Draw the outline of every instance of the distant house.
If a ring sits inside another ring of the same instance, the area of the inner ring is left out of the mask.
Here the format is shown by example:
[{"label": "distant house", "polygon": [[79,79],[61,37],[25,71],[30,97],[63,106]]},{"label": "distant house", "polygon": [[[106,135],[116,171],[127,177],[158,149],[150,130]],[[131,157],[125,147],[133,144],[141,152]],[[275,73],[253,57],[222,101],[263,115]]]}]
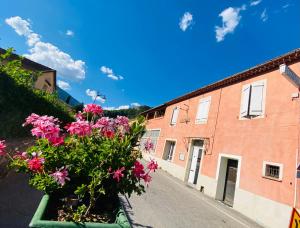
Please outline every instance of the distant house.
[{"label": "distant house", "polygon": [[145,159],[155,158],[161,168],[183,181],[188,185],[228,205],[266,227],[288,227],[293,206],[300,210],[300,124],[299,120],[300,112],[300,92],[300,48],[259,65],[174,99],[142,113],[147,119],[147,130],[141,141],[141,149],[144,150],[145,141],[150,140],[154,143],[154,148],[150,153],[144,152]]},{"label": "distant house", "polygon": [[[56,70],[55,70],[26,58],[23,57],[22,62],[24,69],[30,70],[36,72],[40,72],[41,74],[37,79],[34,85],[35,89],[39,89],[50,93],[57,92],[60,99],[69,105],[73,107],[81,104],[79,101],[74,98],[68,93],[56,85]],[[12,54],[11,59],[18,59],[20,56],[16,54]],[[5,49],[0,48],[0,54],[2,54],[7,53]]]}]

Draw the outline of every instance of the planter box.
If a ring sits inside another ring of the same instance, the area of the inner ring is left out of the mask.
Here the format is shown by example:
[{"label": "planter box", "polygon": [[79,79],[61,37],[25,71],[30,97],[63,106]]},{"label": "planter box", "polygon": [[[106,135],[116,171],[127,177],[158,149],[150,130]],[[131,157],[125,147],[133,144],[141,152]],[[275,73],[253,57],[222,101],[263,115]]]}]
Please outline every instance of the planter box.
[{"label": "planter box", "polygon": [[69,222],[65,222],[46,220],[43,219],[47,207],[49,203],[50,197],[49,195],[44,195],[31,221],[29,225],[29,227],[34,228],[61,228],[59,227],[66,228],[119,228],[131,228],[131,226],[121,205],[119,209],[119,210],[117,214],[115,223],[95,223],[89,222],[81,223]]}]

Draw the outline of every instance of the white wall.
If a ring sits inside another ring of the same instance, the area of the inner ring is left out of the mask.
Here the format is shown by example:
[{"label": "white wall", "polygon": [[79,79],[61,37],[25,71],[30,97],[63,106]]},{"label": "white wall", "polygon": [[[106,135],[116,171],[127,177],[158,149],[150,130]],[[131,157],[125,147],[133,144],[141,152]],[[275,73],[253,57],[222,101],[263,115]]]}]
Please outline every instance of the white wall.
[{"label": "white wall", "polygon": [[238,211],[262,225],[266,227],[279,228],[283,228],[288,227],[291,215],[292,209],[290,206],[283,204],[277,202],[263,197],[241,189],[236,189],[235,193],[235,197],[234,201],[233,208]]},{"label": "white wall", "polygon": [[153,156],[150,155],[152,154],[147,153],[143,153],[143,157],[144,159],[149,161],[151,157],[152,158],[154,158],[156,162],[157,160],[158,165],[161,169],[166,171],[175,177],[176,177],[181,180],[184,181],[185,175],[185,168],[184,168],[173,163],[169,161],[164,160]]}]

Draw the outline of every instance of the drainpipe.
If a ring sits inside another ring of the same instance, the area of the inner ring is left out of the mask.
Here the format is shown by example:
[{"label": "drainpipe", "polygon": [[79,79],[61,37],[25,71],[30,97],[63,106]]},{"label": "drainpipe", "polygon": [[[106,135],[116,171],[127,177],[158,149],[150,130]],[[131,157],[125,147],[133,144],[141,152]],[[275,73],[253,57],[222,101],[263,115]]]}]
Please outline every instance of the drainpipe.
[{"label": "drainpipe", "polygon": [[[294,198],[294,208],[296,208],[298,198],[297,200],[297,192],[298,180],[297,176],[298,172],[297,170],[298,166],[299,153],[300,145],[300,101],[298,97],[298,103],[297,101],[298,105],[297,104],[298,112],[298,137],[297,135],[298,142],[297,142],[298,144],[296,153],[295,176],[295,181]],[[298,94],[300,91],[300,87],[298,87]]]},{"label": "drainpipe", "polygon": [[213,151],[215,139],[216,130],[218,121],[219,112],[221,100],[222,91],[223,87],[222,89],[221,87],[220,92],[218,106],[216,118],[214,129],[214,131],[212,137],[212,143],[210,156],[213,152]]}]

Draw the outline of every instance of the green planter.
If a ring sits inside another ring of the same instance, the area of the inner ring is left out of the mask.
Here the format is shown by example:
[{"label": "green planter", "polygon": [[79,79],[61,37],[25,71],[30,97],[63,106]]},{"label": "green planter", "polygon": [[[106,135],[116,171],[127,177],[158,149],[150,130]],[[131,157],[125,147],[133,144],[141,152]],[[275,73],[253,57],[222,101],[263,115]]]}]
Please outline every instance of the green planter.
[{"label": "green planter", "polygon": [[59,227],[66,228],[119,228],[131,228],[131,226],[127,217],[121,205],[118,212],[115,223],[109,223],[111,224],[103,223],[96,223],[88,222],[84,223],[64,222],[54,221],[48,220],[44,220],[44,215],[50,199],[51,199],[49,195],[44,195],[31,221],[29,225],[29,227],[34,228],[61,228]]}]

